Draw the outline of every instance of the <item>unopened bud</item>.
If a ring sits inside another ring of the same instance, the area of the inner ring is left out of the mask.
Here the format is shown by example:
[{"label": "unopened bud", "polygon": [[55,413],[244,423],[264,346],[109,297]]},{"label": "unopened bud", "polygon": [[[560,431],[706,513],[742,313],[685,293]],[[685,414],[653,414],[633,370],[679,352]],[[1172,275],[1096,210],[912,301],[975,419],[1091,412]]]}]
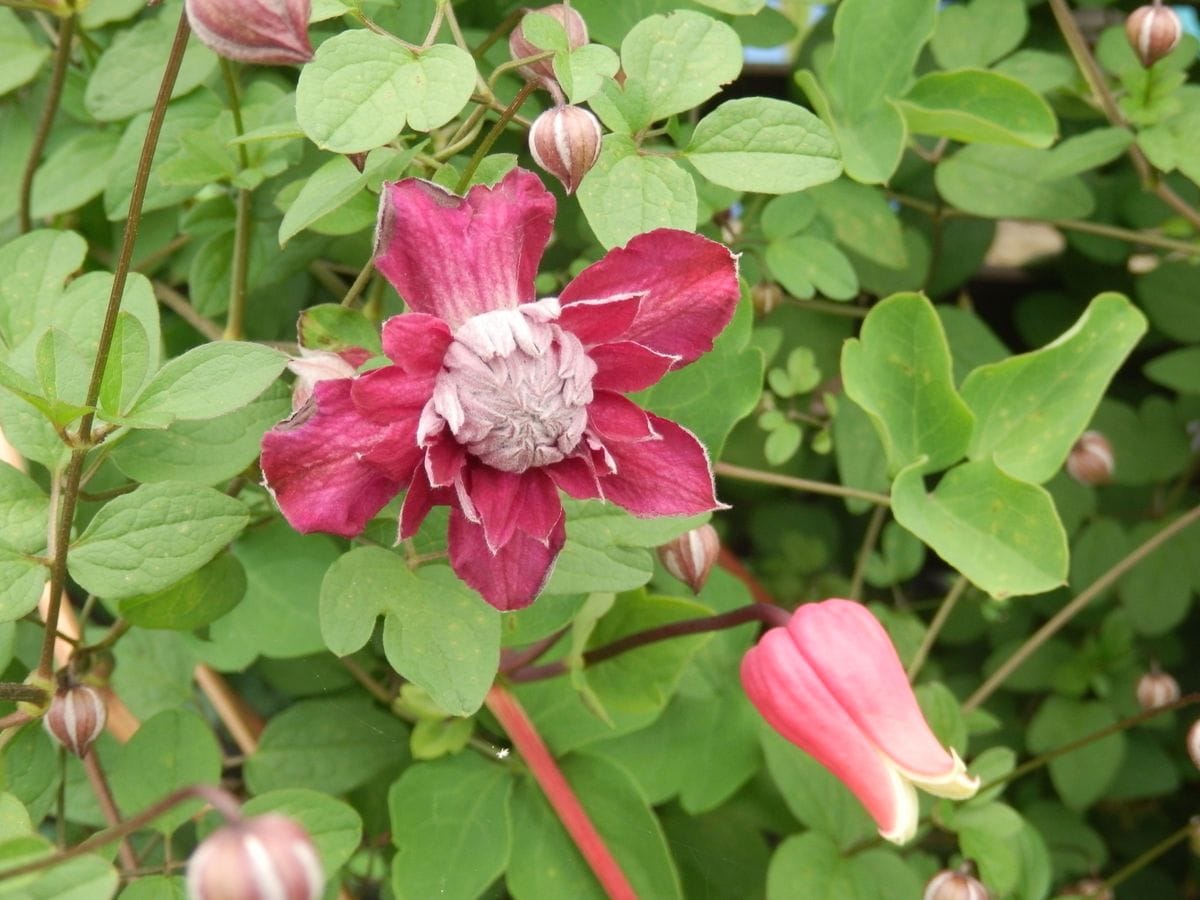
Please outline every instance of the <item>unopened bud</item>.
[{"label": "unopened bud", "polygon": [[313,53],[307,31],[311,10],[311,0],[186,0],[185,7],[191,27],[200,41],[219,55],[237,61],[260,64],[287,64],[304,63],[312,59]]},{"label": "unopened bud", "polygon": [[[573,49],[586,45],[589,40],[586,22],[578,12],[565,4],[555,4],[541,8],[531,9],[526,13],[538,13],[550,16],[561,24],[566,34],[568,48]],[[521,66],[518,71],[530,83],[554,92],[561,91],[554,73],[552,58]],[[534,56],[544,52],[544,48],[538,47],[527,39],[524,32],[523,23],[519,23],[509,35],[510,54],[514,60]]]},{"label": "unopened bud", "polygon": [[780,285],[774,281],[766,280],[761,280],[751,287],[750,294],[752,303],[757,314],[761,317],[768,315],[776,309],[782,301],[784,294]]},{"label": "unopened bud", "polygon": [[1102,433],[1095,431],[1088,431],[1083,433],[1072,448],[1066,462],[1066,470],[1073,479],[1082,484],[1096,486],[1105,484],[1111,479],[1115,466],[1115,460],[1111,444]]},{"label": "unopened bud", "polygon": [[315,900],[322,895],[325,879],[315,848],[305,830],[291,819],[279,814],[267,814],[223,826],[203,841],[192,856],[187,867],[187,891],[189,900]]},{"label": "unopened bud", "polygon": [[970,869],[966,867],[956,870],[944,870],[935,875],[928,883],[923,894],[923,900],[989,900],[990,895],[986,887],[977,879],[970,874]]},{"label": "unopened bud", "polygon": [[1186,738],[1187,751],[1196,768],[1200,768],[1200,719],[1197,719],[1189,729]]},{"label": "unopened bud", "polygon": [[106,702],[97,690],[87,685],[77,684],[57,690],[43,721],[47,732],[59,743],[77,756],[84,757],[105,727],[107,719]]},{"label": "unopened bud", "polygon": [[1180,698],[1181,692],[1178,682],[1169,674],[1161,671],[1157,666],[1153,666],[1150,672],[1143,674],[1139,680],[1136,689],[1136,694],[1139,705],[1144,710],[1156,709],[1172,704]]},{"label": "unopened bud", "polygon": [[694,593],[699,593],[706,581],[720,551],[720,541],[716,531],[709,523],[682,534],[658,548],[657,552],[660,560],[669,573],[692,589]]},{"label": "unopened bud", "polygon": [[1170,53],[1178,44],[1182,36],[1182,25],[1176,13],[1170,8],[1164,5],[1155,4],[1141,6],[1129,15],[1125,23],[1126,33],[1130,44],[1144,67],[1149,67]]},{"label": "unopened bud", "polygon": [[288,361],[287,368],[296,375],[292,397],[292,408],[294,412],[304,405],[311,396],[316,384],[321,381],[353,377],[357,368],[339,354],[327,351],[314,351],[301,348],[301,356]]},{"label": "unopened bud", "polygon": [[578,106],[559,105],[545,111],[536,118],[530,127],[529,144],[532,155],[539,166],[557,178],[569,195],[575,191],[586,174],[598,159],[601,147],[602,130],[599,122],[592,113]]},{"label": "unopened bud", "polygon": [[1087,898],[1091,900],[1113,900],[1114,894],[1111,888],[1102,879],[1089,877],[1066,887],[1060,892],[1059,896]]}]

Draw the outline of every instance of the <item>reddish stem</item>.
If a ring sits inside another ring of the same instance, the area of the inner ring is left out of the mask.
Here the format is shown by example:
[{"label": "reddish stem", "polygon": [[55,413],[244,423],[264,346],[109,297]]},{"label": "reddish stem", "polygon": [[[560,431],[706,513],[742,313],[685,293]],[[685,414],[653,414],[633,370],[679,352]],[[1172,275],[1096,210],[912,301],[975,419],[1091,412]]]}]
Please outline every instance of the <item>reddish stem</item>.
[{"label": "reddish stem", "polygon": [[564,827],[611,900],[636,900],[636,893],[582,806],[532,722],[513,694],[500,685],[494,685],[487,694],[486,705],[503,727],[527,765]]}]

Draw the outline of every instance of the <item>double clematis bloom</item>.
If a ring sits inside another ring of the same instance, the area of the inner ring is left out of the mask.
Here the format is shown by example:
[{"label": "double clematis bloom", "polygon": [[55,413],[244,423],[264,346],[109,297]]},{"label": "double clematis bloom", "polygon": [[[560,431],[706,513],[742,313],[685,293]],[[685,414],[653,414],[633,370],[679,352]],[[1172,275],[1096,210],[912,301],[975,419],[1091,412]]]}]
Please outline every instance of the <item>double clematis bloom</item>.
[{"label": "double clematis bloom", "polygon": [[576,498],[608,500],[639,516],[691,515],[718,508],[707,451],[688,430],[639,408],[623,394],[645,388],[706,352],[732,316],[739,293],[735,259],[726,247],[693,233],[662,229],[640,235],[580,273],[557,298],[535,299],[534,278],[555,218],[555,201],[535,175],[517,168],[493,187],[476,186],[463,198],[419,178],[384,186],[375,262],[413,311],[385,321],[381,341],[391,364],[354,377],[319,380],[310,402],[264,437],[261,463],[266,481],[287,520],[300,531],[355,536],[390,499],[406,490],[398,526],[400,540],[412,536],[434,504],[450,505],[449,562],[460,577],[501,610],[523,608],[539,593],[566,538],[559,489]]},{"label": "double clematis bloom", "polygon": [[799,607],[785,626],[770,629],[744,657],[741,667],[742,682],[749,698],[771,726],[826,767],[852,791],[875,820],[884,839],[903,844],[916,833],[919,806],[914,786],[941,797],[964,799],[973,796],[980,786],[953,749],[945,749],[932,733],[921,712],[897,654],[884,628],[864,606],[847,600],[834,599]]}]

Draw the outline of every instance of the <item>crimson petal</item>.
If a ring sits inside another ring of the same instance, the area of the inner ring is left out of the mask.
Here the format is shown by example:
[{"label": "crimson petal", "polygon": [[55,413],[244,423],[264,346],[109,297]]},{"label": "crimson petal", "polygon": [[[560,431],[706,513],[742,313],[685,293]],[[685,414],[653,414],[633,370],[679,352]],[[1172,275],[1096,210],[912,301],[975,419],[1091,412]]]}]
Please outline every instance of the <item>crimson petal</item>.
[{"label": "crimson petal", "polygon": [[483,525],[488,546],[493,553],[510,542],[518,531],[542,541],[546,540],[564,513],[554,483],[546,473],[536,468],[520,473],[505,472],[484,465],[475,465],[470,469],[469,488],[470,497]]},{"label": "crimson petal", "polygon": [[561,514],[545,543],[517,530],[510,541],[493,553],[489,549],[482,526],[471,521],[456,507],[451,514],[448,535],[450,563],[457,575],[481,594],[486,602],[502,611],[519,609],[531,604],[548,579],[554,562],[565,541],[565,526]]},{"label": "crimson petal", "polygon": [[679,361],[678,357],[662,354],[632,341],[620,341],[592,348],[587,351],[589,356],[597,366],[597,373],[593,379],[593,387],[627,393],[641,390],[655,384]]},{"label": "crimson petal", "polygon": [[301,533],[322,531],[349,537],[359,534],[367,522],[396,494],[407,479],[394,477],[365,461],[364,455],[380,450],[402,456],[415,446],[415,433],[404,435],[389,429],[382,429],[364,417],[351,398],[352,379],[336,379],[317,383],[311,401],[296,415],[268,432],[263,438],[261,464],[265,481],[288,522]]},{"label": "crimson petal", "polygon": [[649,414],[635,403],[622,395],[611,391],[600,390],[595,392],[593,402],[588,405],[588,421],[592,430],[602,438],[612,441],[624,443],[653,440],[659,437],[651,423]]},{"label": "crimson petal", "polygon": [[732,318],[739,295],[736,259],[725,246],[693,233],[670,229],[659,229],[632,238],[625,247],[612,250],[568,284],[559,298],[564,308],[577,302],[621,295],[644,293],[637,316],[623,336],[663,354],[680,357],[676,367],[688,364],[712,348],[713,341]]},{"label": "crimson petal", "polygon": [[606,441],[605,445],[616,462],[616,472],[601,477],[601,485],[606,499],[621,506],[635,515],[645,517],[693,515],[725,507],[717,501],[707,452],[697,438],[688,430],[669,420],[647,413],[650,424],[662,439],[629,443]]},{"label": "crimson petal", "polygon": [[543,468],[554,481],[557,487],[575,499],[602,499],[603,495],[595,467],[588,456],[581,455],[568,458]]},{"label": "crimson petal", "polygon": [[516,168],[493,187],[477,185],[463,198],[433,183],[418,179],[408,179],[383,187],[374,262],[413,311],[438,316],[454,328],[472,316],[494,309],[511,308],[533,300],[537,266],[550,236],[555,213],[555,200],[533,173]]},{"label": "crimson petal", "polygon": [[593,300],[581,300],[563,306],[557,324],[575,335],[585,347],[611,342],[625,334],[637,316],[641,301],[641,293]]},{"label": "crimson petal", "polygon": [[452,340],[452,334],[446,322],[435,316],[418,313],[410,313],[389,318],[382,326],[382,345],[385,354],[406,372],[419,375],[436,375],[440,369],[447,349]]}]

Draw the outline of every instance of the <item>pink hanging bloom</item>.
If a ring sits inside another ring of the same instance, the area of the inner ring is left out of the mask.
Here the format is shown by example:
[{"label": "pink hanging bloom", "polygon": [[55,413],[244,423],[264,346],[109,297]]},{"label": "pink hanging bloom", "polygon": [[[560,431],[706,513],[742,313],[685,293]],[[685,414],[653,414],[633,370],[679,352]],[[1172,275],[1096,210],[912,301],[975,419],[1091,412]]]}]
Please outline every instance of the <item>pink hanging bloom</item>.
[{"label": "pink hanging bloom", "polygon": [[834,599],[798,607],[785,627],[771,628],[743,658],[740,677],[749,698],[771,726],[826,767],[855,794],[875,820],[884,839],[902,844],[915,834],[919,813],[914,785],[938,796],[961,799],[973,796],[980,786],[953,749],[946,750],[932,733],[921,712],[897,654],[885,630],[864,606],[847,600]]},{"label": "pink hanging bloom", "polygon": [[384,187],[375,263],[413,310],[383,323],[383,350],[393,364],[354,377],[319,381],[310,403],[263,438],[263,474],[288,522],[301,531],[355,536],[390,499],[404,490],[399,539],[412,536],[434,504],[450,505],[449,558],[455,571],[497,609],[517,609],[530,603],[544,584],[566,537],[559,489],[578,499],[607,499],[642,517],[689,515],[718,508],[707,451],[688,430],[639,408],[623,394],[648,387],[706,352],[731,317],[739,294],[735,259],[725,247],[693,233],[662,229],[638,236],[582,272],[555,298],[535,300],[534,280],[555,216],[555,201],[536,176],[518,168],[493,187],[476,186],[463,198],[425,180],[409,179]]}]

